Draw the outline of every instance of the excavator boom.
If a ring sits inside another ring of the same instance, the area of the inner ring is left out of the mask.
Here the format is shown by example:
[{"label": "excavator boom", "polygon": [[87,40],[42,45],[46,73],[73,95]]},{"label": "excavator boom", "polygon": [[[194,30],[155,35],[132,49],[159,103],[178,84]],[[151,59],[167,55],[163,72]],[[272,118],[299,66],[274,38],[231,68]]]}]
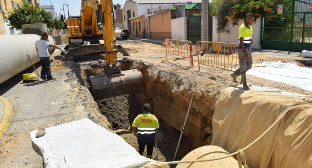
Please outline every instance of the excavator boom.
[{"label": "excavator boom", "polygon": [[128,55],[128,53],[120,46],[115,45],[114,33],[113,16],[113,4],[112,0],[100,0],[101,9],[103,13],[103,25],[105,54],[106,65],[105,66],[105,74],[103,75],[90,77],[90,81],[93,91],[100,90],[104,88],[104,90],[109,90],[110,92],[115,89],[115,90],[119,90],[125,85],[129,86],[132,85],[134,86],[139,83],[142,82],[143,78],[141,72],[135,69],[133,70],[121,71],[119,63],[117,61],[117,53],[122,51],[124,55]]},{"label": "excavator boom", "polygon": [[114,24],[113,17],[113,5],[112,0],[101,0],[100,2],[104,20],[103,27],[103,35],[105,50],[106,64],[116,64],[117,62],[117,50],[114,49],[114,27],[113,22]]}]

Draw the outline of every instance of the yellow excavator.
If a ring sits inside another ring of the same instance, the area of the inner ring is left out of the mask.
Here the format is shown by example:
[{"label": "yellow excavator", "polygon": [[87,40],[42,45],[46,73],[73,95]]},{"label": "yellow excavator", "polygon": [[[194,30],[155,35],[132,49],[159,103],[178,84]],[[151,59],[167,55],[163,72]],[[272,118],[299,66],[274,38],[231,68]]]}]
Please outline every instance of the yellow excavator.
[{"label": "yellow excavator", "polygon": [[78,46],[83,45],[84,41],[88,41],[92,44],[94,44],[98,43],[100,39],[102,39],[103,34],[102,25],[103,18],[101,10],[101,5],[100,5],[98,0],[82,0],[81,3],[81,16],[73,16],[75,17],[70,16],[65,22],[67,26],[69,41],[69,45],[70,47],[74,46]]},{"label": "yellow excavator", "polygon": [[[130,54],[120,46],[115,44],[114,29],[113,10],[113,4],[112,0],[82,0],[82,18],[74,18],[70,21],[66,21],[68,26],[70,26],[69,37],[73,39],[78,39],[81,37],[92,39],[100,39],[99,37],[101,34],[101,39],[104,39],[104,46],[101,44],[96,46],[102,46],[99,48],[103,54],[105,58],[104,75],[92,76],[89,78],[92,90],[94,91],[101,90],[111,90],[119,87],[125,85],[136,84],[144,79],[141,72],[136,69],[133,70],[121,71],[119,63],[117,61],[117,53],[120,52],[125,56],[127,56]],[[83,46],[79,47],[75,50],[69,50],[69,52],[73,52],[75,56],[76,54],[86,53],[84,51],[89,52],[88,48],[93,45],[85,45],[86,48],[83,48]],[[74,26],[67,23],[69,22],[75,22]],[[95,27],[94,25],[98,25]]]},{"label": "yellow excavator", "polygon": [[[105,49],[104,45],[100,44],[99,40],[103,40],[103,34],[105,38],[106,37],[112,37],[114,41],[105,41],[108,43],[113,43],[117,39],[127,40],[130,36],[130,32],[127,30],[115,30],[107,32],[111,34],[104,35],[104,25],[110,29],[114,29],[113,10],[113,5],[109,6],[111,9],[108,17],[112,19],[107,20],[106,16],[104,16],[104,12],[107,11],[108,6],[102,5],[108,2],[105,0],[81,0],[81,16],[74,17],[70,16],[66,21],[67,28],[68,32],[67,34],[69,39],[69,45],[65,47],[65,50],[70,51],[66,56],[68,58],[72,58],[76,61],[79,61],[92,58],[92,54],[93,55],[103,54]],[[123,49],[121,45],[114,45],[115,49],[120,52],[125,56],[129,55],[127,51]],[[95,58],[99,58],[96,55]]]},{"label": "yellow excavator", "polygon": [[[73,48],[76,47],[83,45],[85,41],[91,42],[89,43],[91,44],[98,44],[100,39],[101,40],[102,40],[103,34],[103,24],[104,20],[102,10],[102,6],[100,1],[98,0],[82,0],[81,3],[81,16],[69,16],[67,20],[65,22],[67,26],[69,41],[69,47]],[[117,30],[113,33],[117,36],[115,37],[124,40],[129,38],[131,33],[127,30]]]}]

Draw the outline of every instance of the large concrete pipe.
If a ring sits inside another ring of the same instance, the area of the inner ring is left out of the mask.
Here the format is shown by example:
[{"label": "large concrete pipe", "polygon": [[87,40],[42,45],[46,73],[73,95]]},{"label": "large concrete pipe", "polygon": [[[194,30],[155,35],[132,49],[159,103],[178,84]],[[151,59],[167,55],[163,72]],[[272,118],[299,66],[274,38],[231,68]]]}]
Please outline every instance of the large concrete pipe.
[{"label": "large concrete pipe", "polygon": [[[35,45],[35,42],[40,39],[40,35],[30,34],[24,35],[1,35],[0,38],[0,52],[1,50],[0,59],[0,84],[14,76],[24,70],[31,66],[31,62],[28,60],[27,56],[28,54],[33,63],[37,63],[39,60]],[[55,44],[53,38],[49,37],[49,40],[51,44]],[[52,54],[54,51],[54,49],[49,49],[49,53]]]},{"label": "large concrete pipe", "polygon": [[41,35],[42,33],[47,31],[47,25],[45,24],[39,23],[37,24],[23,24],[22,27],[22,33],[25,34],[34,34]]},{"label": "large concrete pipe", "polygon": [[131,34],[130,31],[124,29],[122,30],[115,30],[114,33],[114,37],[118,39],[125,40],[129,39]]},{"label": "large concrete pipe", "polygon": [[100,75],[92,76],[89,78],[93,96],[95,99],[99,99],[110,96],[111,95],[115,95],[132,91],[134,91],[137,89],[142,87],[143,81],[143,76],[141,72],[139,70],[135,69],[130,69],[132,70],[121,71],[121,73],[120,74],[110,75],[110,76],[106,74]]},{"label": "large concrete pipe", "polygon": [[[228,155],[228,151],[227,153],[223,148],[217,146],[209,145],[207,146],[203,146],[196,149],[188,153],[181,161],[198,160],[215,159],[223,157]],[[211,167],[216,168],[238,168],[239,166],[237,160],[232,157],[228,157],[228,158],[218,160],[202,162],[188,163],[179,164],[176,168],[207,168]]]}]

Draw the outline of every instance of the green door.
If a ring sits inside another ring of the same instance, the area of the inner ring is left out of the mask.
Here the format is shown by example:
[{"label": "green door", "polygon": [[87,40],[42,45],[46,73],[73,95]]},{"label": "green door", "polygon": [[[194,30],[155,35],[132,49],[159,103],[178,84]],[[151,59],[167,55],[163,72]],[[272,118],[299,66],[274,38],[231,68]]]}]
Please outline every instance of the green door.
[{"label": "green door", "polygon": [[262,18],[261,27],[261,45],[263,49],[272,49],[292,51],[312,50],[312,13],[310,7],[312,0],[286,0],[279,5],[283,5],[283,13]]},{"label": "green door", "polygon": [[193,44],[196,44],[196,42],[201,40],[201,16],[189,16],[187,20],[187,40],[192,41]]}]

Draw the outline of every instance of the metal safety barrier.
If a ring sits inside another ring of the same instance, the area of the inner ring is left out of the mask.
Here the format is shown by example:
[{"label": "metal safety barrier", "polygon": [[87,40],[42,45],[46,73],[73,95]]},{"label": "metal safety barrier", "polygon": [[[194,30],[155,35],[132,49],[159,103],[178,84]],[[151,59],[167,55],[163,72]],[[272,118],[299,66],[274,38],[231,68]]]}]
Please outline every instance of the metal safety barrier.
[{"label": "metal safety barrier", "polygon": [[178,40],[166,39],[164,43],[164,45],[166,48],[166,60],[168,60],[168,57],[171,56],[183,58],[190,58],[190,66],[193,67],[194,67],[193,52],[192,42],[191,41],[183,40]]},{"label": "metal safety barrier", "polygon": [[233,71],[239,66],[237,50],[237,44],[233,43],[214,42],[206,41],[198,41],[196,45],[196,52],[198,60],[198,66],[200,71],[200,65],[204,65],[218,68],[226,70]]}]

